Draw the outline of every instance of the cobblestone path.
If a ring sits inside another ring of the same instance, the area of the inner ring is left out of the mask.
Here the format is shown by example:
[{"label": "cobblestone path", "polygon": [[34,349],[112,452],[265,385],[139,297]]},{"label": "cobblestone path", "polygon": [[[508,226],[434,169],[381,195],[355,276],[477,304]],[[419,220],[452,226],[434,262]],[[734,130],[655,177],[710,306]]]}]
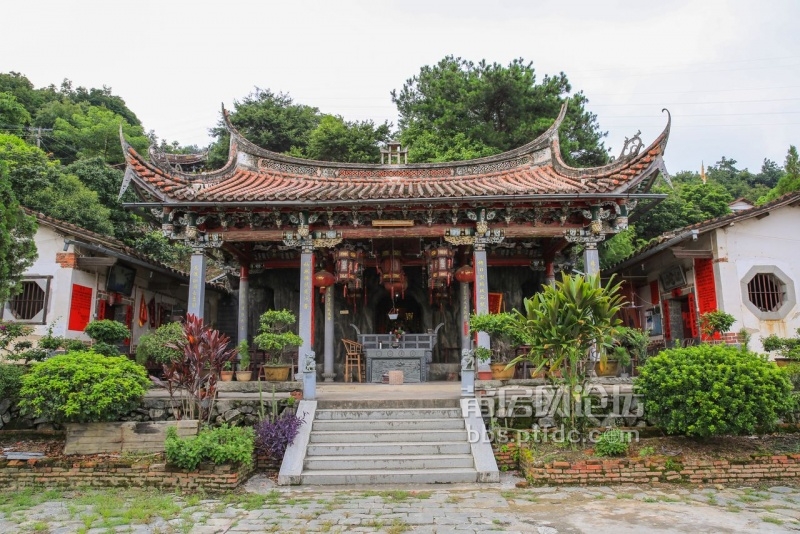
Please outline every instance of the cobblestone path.
[{"label": "cobblestone path", "polygon": [[515,488],[515,478],[506,475],[498,486],[436,486],[420,488],[276,488],[267,479],[256,476],[248,482],[246,491],[211,498],[195,495],[178,495],[150,490],[94,490],[0,493],[0,532],[100,533],[115,532],[154,533],[328,532],[437,533],[487,532],[491,531],[548,534],[572,533],[683,532],[800,532],[800,488],[780,485],[767,485],[754,488],[694,487],[679,486],[549,487]]}]

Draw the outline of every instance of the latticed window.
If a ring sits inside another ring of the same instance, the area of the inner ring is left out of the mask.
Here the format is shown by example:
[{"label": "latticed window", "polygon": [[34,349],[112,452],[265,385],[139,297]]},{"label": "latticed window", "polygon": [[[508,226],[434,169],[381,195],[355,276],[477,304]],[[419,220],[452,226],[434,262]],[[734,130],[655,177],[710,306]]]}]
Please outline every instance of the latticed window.
[{"label": "latticed window", "polygon": [[778,310],[784,303],[785,291],[785,285],[774,275],[770,273],[758,273],[748,282],[747,286],[748,298],[750,302],[763,312],[773,312]]},{"label": "latticed window", "polygon": [[44,309],[45,301],[45,291],[36,282],[30,281],[24,281],[22,284],[22,292],[12,298],[9,304],[10,309],[15,318],[19,320],[30,320]]}]

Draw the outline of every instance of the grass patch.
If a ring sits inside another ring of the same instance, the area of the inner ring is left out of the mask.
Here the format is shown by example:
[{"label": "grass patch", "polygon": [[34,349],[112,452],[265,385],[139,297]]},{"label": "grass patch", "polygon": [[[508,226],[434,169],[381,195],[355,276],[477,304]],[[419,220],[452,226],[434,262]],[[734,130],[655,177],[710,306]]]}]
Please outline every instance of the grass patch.
[{"label": "grass patch", "polygon": [[617,500],[618,499],[633,499],[633,495],[629,493],[620,493],[616,495]]},{"label": "grass patch", "polygon": [[762,517],[762,521],[774,524],[779,525],[783,524],[784,521],[780,519],[774,517],[768,516],[764,517]]}]

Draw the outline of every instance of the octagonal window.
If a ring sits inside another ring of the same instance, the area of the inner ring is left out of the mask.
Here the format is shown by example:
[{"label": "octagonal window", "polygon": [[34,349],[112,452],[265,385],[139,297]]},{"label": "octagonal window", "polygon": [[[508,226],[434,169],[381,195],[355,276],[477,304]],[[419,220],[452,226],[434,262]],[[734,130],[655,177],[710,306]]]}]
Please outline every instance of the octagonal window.
[{"label": "octagonal window", "polygon": [[793,282],[782,270],[775,266],[762,266],[752,267],[741,281],[743,302],[750,311],[760,319],[765,320],[776,320],[783,319],[795,305],[795,294]]}]

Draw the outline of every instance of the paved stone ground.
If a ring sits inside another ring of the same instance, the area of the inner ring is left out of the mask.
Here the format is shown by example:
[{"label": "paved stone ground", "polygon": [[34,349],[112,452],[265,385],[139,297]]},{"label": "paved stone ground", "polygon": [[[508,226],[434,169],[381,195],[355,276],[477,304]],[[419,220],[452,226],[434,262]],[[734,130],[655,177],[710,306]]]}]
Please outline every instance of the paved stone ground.
[{"label": "paved stone ground", "polygon": [[109,532],[162,533],[320,532],[449,533],[500,531],[545,534],[576,533],[604,533],[791,532],[800,531],[800,487],[766,485],[753,488],[666,486],[650,487],[628,486],[515,488],[516,479],[506,474],[499,486],[463,485],[422,487],[328,488],[277,489],[267,478],[256,476],[248,482],[244,492],[212,498],[143,492],[155,501],[138,501],[136,491],[125,492],[125,506],[104,507],[104,502],[119,497],[120,490],[102,490],[39,496],[38,502],[22,499],[10,501],[7,493],[0,509],[0,529],[1,533],[35,532],[99,534]]}]

